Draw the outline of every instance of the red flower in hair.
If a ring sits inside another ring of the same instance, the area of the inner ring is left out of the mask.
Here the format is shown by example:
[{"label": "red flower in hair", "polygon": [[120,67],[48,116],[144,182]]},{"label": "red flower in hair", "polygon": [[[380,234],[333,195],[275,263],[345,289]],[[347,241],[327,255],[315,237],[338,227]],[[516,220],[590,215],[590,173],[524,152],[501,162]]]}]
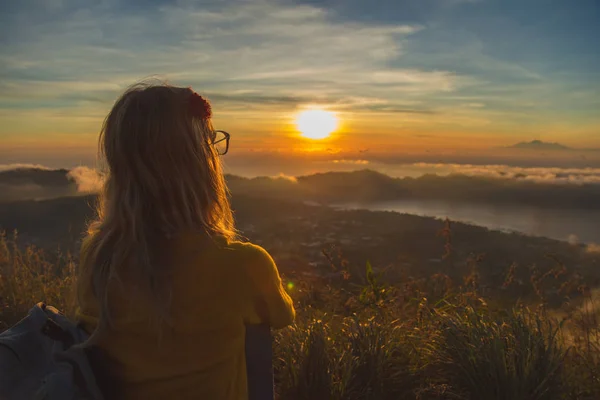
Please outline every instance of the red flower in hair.
[{"label": "red flower in hair", "polygon": [[191,115],[195,116],[201,119],[209,119],[212,115],[212,111],[210,103],[205,99],[201,96],[195,92],[193,92],[190,98],[189,103],[189,107]]}]

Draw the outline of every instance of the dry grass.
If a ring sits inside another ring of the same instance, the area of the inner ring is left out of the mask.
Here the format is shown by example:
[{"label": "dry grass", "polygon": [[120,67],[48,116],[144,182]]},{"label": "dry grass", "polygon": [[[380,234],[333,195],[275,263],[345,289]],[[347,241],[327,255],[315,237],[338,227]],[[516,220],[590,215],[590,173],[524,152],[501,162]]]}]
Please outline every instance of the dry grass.
[{"label": "dry grass", "polygon": [[24,316],[33,305],[41,301],[59,307],[68,315],[72,315],[74,304],[73,291],[75,279],[75,264],[70,254],[63,254],[58,250],[49,255],[31,245],[22,250],[17,244],[17,232],[8,238],[4,232],[0,232],[0,330],[15,323]]},{"label": "dry grass", "polygon": [[[408,282],[401,288],[388,286],[383,276],[375,275],[370,265],[365,268],[365,283],[360,287],[351,287],[346,278],[327,284],[296,282],[293,293],[298,309],[298,318],[294,325],[275,334],[275,369],[277,393],[280,399],[378,399],[432,399],[538,399],[600,399],[600,328],[597,301],[589,289],[581,287],[583,302],[559,318],[551,318],[542,306],[532,311],[524,307],[493,311],[479,294],[475,262],[472,274],[459,286],[451,283],[446,275],[438,274],[423,284]],[[76,264],[70,255],[57,252],[49,254],[33,247],[21,249],[16,245],[16,236],[8,237],[2,233],[0,237],[0,323],[5,328],[15,323],[37,301],[44,301],[70,313],[73,309],[73,287]],[[541,290],[541,277],[534,275],[531,280],[534,290]]]}]

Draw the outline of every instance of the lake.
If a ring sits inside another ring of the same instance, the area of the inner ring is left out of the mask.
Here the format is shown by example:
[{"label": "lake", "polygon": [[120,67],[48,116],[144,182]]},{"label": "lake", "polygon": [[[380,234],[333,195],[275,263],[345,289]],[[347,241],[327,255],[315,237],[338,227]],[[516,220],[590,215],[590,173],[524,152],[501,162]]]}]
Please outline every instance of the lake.
[{"label": "lake", "polygon": [[513,231],[535,236],[541,236],[564,241],[577,241],[583,243],[600,243],[600,211],[588,211],[569,209],[543,209],[527,206],[476,204],[459,204],[441,201],[423,200],[400,200],[402,201],[381,202],[365,204],[349,203],[336,207],[348,209],[365,209],[375,211],[390,211],[439,218],[443,219],[447,217],[452,220],[486,227],[494,230]]}]

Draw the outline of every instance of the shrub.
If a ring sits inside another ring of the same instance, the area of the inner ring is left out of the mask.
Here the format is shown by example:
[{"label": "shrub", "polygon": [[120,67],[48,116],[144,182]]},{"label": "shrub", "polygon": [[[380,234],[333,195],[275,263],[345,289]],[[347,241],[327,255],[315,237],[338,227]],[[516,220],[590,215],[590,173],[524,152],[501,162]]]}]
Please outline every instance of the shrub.
[{"label": "shrub", "polygon": [[515,311],[504,317],[494,320],[489,313],[478,312],[470,307],[451,314],[441,315],[435,322],[439,327],[444,344],[437,349],[438,362],[442,365],[443,374],[447,376],[452,387],[466,399],[515,399],[548,400],[561,398],[562,386],[564,381],[562,364],[565,358],[566,352],[558,341],[558,327],[543,317],[525,310]]},{"label": "shrub", "polygon": [[49,256],[43,251],[31,245],[21,249],[17,244],[18,237],[16,233],[9,239],[4,232],[0,232],[0,328],[5,328],[12,325],[22,318],[32,306],[41,301],[56,307],[71,316],[74,306],[73,298],[75,277],[75,264],[70,254],[63,254],[58,250]]},{"label": "shrub", "polygon": [[[356,287],[343,280],[341,284],[297,281],[293,292],[299,308],[294,326],[276,332],[274,347],[275,382],[278,399],[368,400],[407,399],[421,400],[448,399],[548,400],[561,399],[583,400],[600,398],[600,326],[597,309],[589,290],[584,290],[585,306],[577,306],[558,324],[546,313],[520,308],[512,311],[494,312],[477,293],[477,287],[455,287],[446,275],[438,275],[428,282],[405,281],[402,287],[392,287],[367,264],[364,285]],[[0,234],[0,330],[17,322],[36,302],[44,301],[73,315],[73,288],[76,264],[70,254],[47,253],[32,246],[19,248],[16,234],[9,238]],[[429,291],[433,293],[431,306],[426,297]]]}]

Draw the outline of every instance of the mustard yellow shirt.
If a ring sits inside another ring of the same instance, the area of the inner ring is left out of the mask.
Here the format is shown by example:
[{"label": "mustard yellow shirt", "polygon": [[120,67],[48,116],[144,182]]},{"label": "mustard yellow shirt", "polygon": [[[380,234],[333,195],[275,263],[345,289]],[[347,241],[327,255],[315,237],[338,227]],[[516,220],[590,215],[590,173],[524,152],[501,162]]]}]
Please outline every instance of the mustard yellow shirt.
[{"label": "mustard yellow shirt", "polygon": [[[207,240],[200,235],[187,234],[161,244],[161,252],[166,252],[173,272],[172,287],[171,328],[164,330],[158,339],[157,330],[150,328],[154,309],[135,294],[135,283],[124,281],[118,295],[111,295],[110,302],[115,326],[99,335],[96,348],[102,353],[101,370],[110,375],[120,399],[205,399],[234,400],[248,399],[245,357],[245,324],[266,323],[277,329],[291,324],[296,316],[292,301],[284,289],[276,266],[270,255],[261,247],[248,243],[228,242],[224,239]],[[78,319],[90,334],[98,324],[99,307],[88,283],[83,282],[79,284],[80,297]],[[82,259],[85,251],[85,244],[82,250]]]}]

